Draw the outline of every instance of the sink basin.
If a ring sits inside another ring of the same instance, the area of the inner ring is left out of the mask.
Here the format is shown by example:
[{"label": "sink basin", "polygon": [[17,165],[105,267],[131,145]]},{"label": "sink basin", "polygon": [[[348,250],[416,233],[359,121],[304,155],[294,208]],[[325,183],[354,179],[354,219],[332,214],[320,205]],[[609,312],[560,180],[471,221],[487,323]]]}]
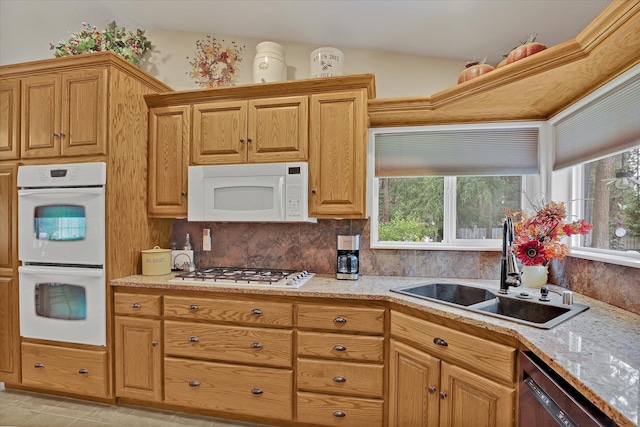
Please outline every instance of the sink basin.
[{"label": "sink basin", "polygon": [[529,296],[525,299],[520,295],[497,295],[490,290],[485,288],[455,283],[441,283],[435,282],[401,288],[391,289],[391,291],[432,301],[487,315],[543,329],[551,329],[566,320],[588,309],[588,306],[580,304],[564,305],[534,300]]},{"label": "sink basin", "polygon": [[428,283],[405,288],[393,289],[393,291],[422,298],[464,306],[470,306],[485,301],[495,299],[497,295],[483,288],[454,283]]}]

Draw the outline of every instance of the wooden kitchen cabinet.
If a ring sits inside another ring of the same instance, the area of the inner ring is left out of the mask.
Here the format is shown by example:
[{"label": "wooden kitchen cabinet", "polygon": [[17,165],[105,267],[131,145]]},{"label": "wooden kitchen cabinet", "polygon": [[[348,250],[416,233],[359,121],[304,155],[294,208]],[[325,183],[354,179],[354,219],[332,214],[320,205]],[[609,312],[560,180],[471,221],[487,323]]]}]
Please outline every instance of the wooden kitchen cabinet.
[{"label": "wooden kitchen cabinet", "polygon": [[108,81],[106,68],[86,69],[32,76],[21,78],[21,158],[40,158],[83,155],[105,155],[107,145]]},{"label": "wooden kitchen cabinet", "polygon": [[115,316],[115,370],[116,396],[121,397],[155,401],[162,401],[162,368],[163,358],[161,341],[162,335],[162,329],[161,320],[121,316]]},{"label": "wooden kitchen cabinet", "polygon": [[187,217],[187,180],[189,161],[189,149],[191,126],[191,119],[190,106],[170,106],[150,109],[149,118],[148,199],[148,212],[151,217],[166,218]]},{"label": "wooden kitchen cabinet", "polygon": [[366,157],[367,135],[367,89],[359,89],[341,92],[312,95],[310,107],[309,198],[309,216],[319,218],[366,218]]},{"label": "wooden kitchen cabinet", "polygon": [[244,100],[217,101],[193,106],[193,137],[191,149],[192,155],[191,162],[195,165],[284,162],[305,161],[308,156],[308,96],[290,96],[286,97]]},{"label": "wooden kitchen cabinet", "polygon": [[0,160],[13,160],[19,158],[20,148],[20,79],[7,79],[5,80],[0,80]]},{"label": "wooden kitchen cabinet", "polygon": [[389,362],[389,425],[425,426],[478,425],[516,426],[515,348],[496,343],[401,313],[391,312],[391,336]]}]

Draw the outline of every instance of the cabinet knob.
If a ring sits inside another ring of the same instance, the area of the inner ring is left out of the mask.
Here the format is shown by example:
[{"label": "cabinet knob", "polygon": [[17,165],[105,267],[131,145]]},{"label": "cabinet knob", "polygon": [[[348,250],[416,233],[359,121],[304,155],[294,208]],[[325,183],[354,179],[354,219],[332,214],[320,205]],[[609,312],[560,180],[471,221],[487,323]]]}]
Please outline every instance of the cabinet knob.
[{"label": "cabinet knob", "polygon": [[263,314],[262,310],[256,308],[256,309],[251,310],[250,314],[255,315],[261,315]]},{"label": "cabinet knob", "polygon": [[435,393],[436,389],[434,386],[430,386],[428,389],[428,392],[431,394]]},{"label": "cabinet knob", "polygon": [[252,141],[252,138],[248,138],[247,141],[249,143],[253,142]]},{"label": "cabinet knob", "polygon": [[255,349],[259,349],[263,348],[263,344],[259,342],[256,342],[252,343],[250,347]]},{"label": "cabinet knob", "polygon": [[66,136],[65,133],[61,132],[59,133],[59,137],[65,137]]},{"label": "cabinet knob", "polygon": [[191,387],[198,387],[200,385],[199,381],[195,380],[192,380],[188,382],[188,385]]},{"label": "cabinet knob", "polygon": [[346,347],[342,345],[335,345],[333,348],[334,352],[335,351],[343,352],[346,351]]},{"label": "cabinet knob", "polygon": [[439,395],[440,399],[443,400],[446,398],[447,394],[444,392],[440,392]]},{"label": "cabinet knob", "polygon": [[187,194],[187,192],[183,191],[181,193],[182,196],[186,196]]},{"label": "cabinet knob", "polygon": [[240,143],[244,143],[245,141],[244,137],[243,139],[242,137],[240,140]]},{"label": "cabinet knob", "polygon": [[346,416],[346,413],[340,410],[335,410],[337,411],[333,411],[333,416],[335,417],[342,418]]},{"label": "cabinet knob", "polygon": [[195,304],[192,304],[188,306],[188,310],[190,310],[194,311],[199,309],[199,306]]},{"label": "cabinet knob", "polygon": [[346,382],[346,378],[342,376],[338,375],[338,376],[333,377],[333,381],[337,383],[342,383]]},{"label": "cabinet knob", "polygon": [[37,362],[34,364],[34,368],[44,368],[44,364],[41,362]]},{"label": "cabinet knob", "polygon": [[200,342],[199,338],[196,336],[192,336],[188,338],[188,342],[195,343],[196,343]]},{"label": "cabinet knob", "polygon": [[53,134],[52,132],[52,137],[55,138],[57,138],[59,136],[58,133],[54,132]]},{"label": "cabinet knob", "polygon": [[263,390],[259,388],[254,388],[251,390],[251,394],[256,395],[258,395],[263,394]]},{"label": "cabinet knob", "polygon": [[345,324],[347,323],[347,319],[346,319],[343,317],[340,316],[333,319],[333,321],[334,323]]},{"label": "cabinet knob", "polygon": [[156,347],[158,344],[158,342],[156,341],[154,341],[151,343],[152,347]]},{"label": "cabinet knob", "polygon": [[312,195],[313,194],[316,194],[317,192],[317,191],[315,188],[311,190]]},{"label": "cabinet knob", "polygon": [[88,374],[88,369],[84,368],[80,368],[82,369],[79,369],[78,373],[81,374]]},{"label": "cabinet knob", "polygon": [[435,337],[433,341],[434,343],[435,344],[441,346],[448,346],[448,344],[444,339]]},{"label": "cabinet knob", "polygon": [[137,309],[141,308],[141,304],[137,303],[132,303],[131,306],[132,307],[130,308]]}]

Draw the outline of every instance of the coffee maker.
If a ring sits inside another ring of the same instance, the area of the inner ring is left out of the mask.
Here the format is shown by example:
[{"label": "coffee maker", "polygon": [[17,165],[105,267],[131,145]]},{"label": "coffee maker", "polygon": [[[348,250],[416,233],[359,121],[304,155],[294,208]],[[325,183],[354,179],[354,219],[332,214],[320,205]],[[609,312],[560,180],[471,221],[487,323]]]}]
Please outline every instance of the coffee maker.
[{"label": "coffee maker", "polygon": [[350,280],[357,280],[359,277],[359,261],[360,237],[359,233],[354,235],[337,235],[337,279]]}]

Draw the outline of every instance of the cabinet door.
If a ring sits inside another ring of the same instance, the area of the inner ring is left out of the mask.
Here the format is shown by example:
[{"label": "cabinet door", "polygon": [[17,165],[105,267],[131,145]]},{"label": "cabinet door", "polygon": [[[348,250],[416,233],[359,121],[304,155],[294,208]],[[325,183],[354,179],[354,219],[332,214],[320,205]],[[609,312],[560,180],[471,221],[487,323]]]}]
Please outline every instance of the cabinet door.
[{"label": "cabinet door", "polygon": [[162,400],[162,350],[160,345],[161,333],[161,320],[134,318],[122,316],[115,316],[115,354],[116,382],[116,396],[158,401]]},{"label": "cabinet door", "polygon": [[61,116],[60,101],[61,97],[60,78],[58,74],[27,77],[22,80],[21,91],[21,158],[40,158],[55,157],[61,155],[61,145],[60,130]]},{"label": "cabinet door", "polygon": [[440,379],[440,360],[404,344],[391,340],[390,346],[389,369],[389,426],[421,427],[437,426],[439,417],[439,402],[438,395]]},{"label": "cabinet door", "polygon": [[248,144],[248,162],[278,162],[301,161],[307,160],[308,140],[308,96],[303,96],[253,100],[249,101],[249,113],[247,138]]},{"label": "cabinet door", "polygon": [[19,159],[20,101],[20,80],[4,80],[0,81],[0,160],[15,159]]},{"label": "cabinet door", "polygon": [[0,165],[0,237],[0,276],[14,276],[14,270],[17,266],[17,189],[16,185],[17,169],[17,165]]},{"label": "cabinet door", "polygon": [[180,106],[176,107],[151,108],[149,120],[149,215],[153,217],[162,217],[171,218],[187,216],[187,191],[188,151],[190,136],[190,115],[189,106]]},{"label": "cabinet door", "polygon": [[194,125],[192,147],[192,163],[196,165],[245,163],[247,158],[247,101],[222,101],[204,104],[194,105],[193,117]]},{"label": "cabinet door", "polygon": [[309,201],[309,216],[321,218],[364,218],[366,214],[365,196],[366,186],[366,152],[367,134],[366,111],[367,101],[365,89],[336,93],[312,95],[310,110],[310,140],[309,163],[310,188]]},{"label": "cabinet door", "polygon": [[[106,155],[107,137],[107,70],[104,68],[75,71],[62,73],[61,80],[61,117],[62,121],[57,130],[60,136],[62,155],[66,156],[89,155]],[[113,120],[126,120],[129,118],[115,116]],[[113,114],[117,115],[118,111],[114,110]]]},{"label": "cabinet door", "polygon": [[440,427],[469,425],[505,427],[515,425],[515,416],[516,392],[514,388],[504,386],[498,383],[454,365],[442,362],[441,366]]},{"label": "cabinet door", "polygon": [[20,340],[18,302],[18,284],[16,279],[5,277],[0,277],[0,320],[0,361],[0,381],[10,383],[19,383],[21,370],[20,361]]}]

